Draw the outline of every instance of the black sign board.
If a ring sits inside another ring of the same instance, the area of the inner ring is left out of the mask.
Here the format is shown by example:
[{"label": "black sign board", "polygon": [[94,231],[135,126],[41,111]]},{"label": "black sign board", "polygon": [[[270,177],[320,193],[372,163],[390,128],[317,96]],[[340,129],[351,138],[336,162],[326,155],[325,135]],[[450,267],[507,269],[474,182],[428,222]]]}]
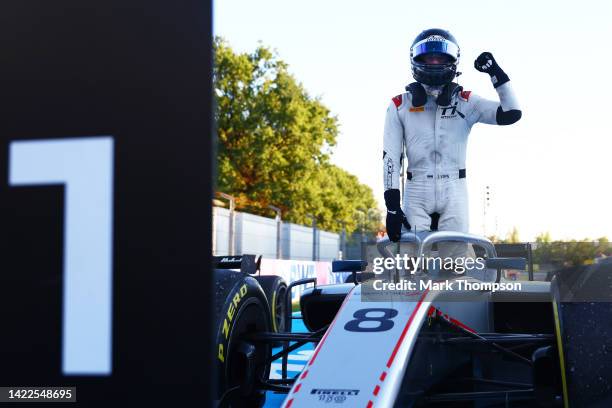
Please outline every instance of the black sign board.
[{"label": "black sign board", "polygon": [[146,0],[4,0],[0,7],[0,386],[37,387],[76,386],[76,401],[82,405],[130,404],[134,406],[206,406],[209,396],[211,310],[210,236],[212,147],[211,76],[211,3],[205,0],[166,1]]}]

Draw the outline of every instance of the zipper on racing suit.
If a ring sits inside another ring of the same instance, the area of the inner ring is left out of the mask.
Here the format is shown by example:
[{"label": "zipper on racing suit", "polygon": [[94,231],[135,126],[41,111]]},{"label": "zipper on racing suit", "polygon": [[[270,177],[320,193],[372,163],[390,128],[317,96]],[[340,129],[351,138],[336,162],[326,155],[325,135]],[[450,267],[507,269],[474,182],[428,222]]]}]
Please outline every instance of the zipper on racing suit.
[{"label": "zipper on racing suit", "polygon": [[436,108],[434,120],[434,170],[433,175],[434,201],[433,212],[437,212],[438,201],[437,197],[438,193],[438,162],[437,158],[439,153],[437,149],[437,142],[439,130],[439,123],[438,118],[440,107],[436,102]]}]

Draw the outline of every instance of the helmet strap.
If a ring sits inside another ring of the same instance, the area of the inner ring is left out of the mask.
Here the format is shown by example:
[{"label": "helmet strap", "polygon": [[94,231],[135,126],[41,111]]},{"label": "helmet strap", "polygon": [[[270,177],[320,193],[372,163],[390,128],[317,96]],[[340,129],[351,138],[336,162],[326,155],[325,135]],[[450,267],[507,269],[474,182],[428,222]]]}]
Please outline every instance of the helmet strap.
[{"label": "helmet strap", "polygon": [[443,89],[441,94],[437,97],[436,102],[439,106],[446,106],[450,105],[452,98],[463,89],[459,84],[452,82],[446,85],[445,85]]}]

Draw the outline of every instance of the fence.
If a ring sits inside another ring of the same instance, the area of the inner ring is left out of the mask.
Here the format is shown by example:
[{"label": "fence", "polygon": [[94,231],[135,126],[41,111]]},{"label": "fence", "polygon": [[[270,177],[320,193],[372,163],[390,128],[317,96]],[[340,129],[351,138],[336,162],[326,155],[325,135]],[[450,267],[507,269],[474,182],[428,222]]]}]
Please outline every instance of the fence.
[{"label": "fence", "polygon": [[[276,219],[240,212],[234,210],[233,224],[230,210],[220,207],[213,207],[213,255],[241,254],[246,253],[261,255],[265,258],[277,258],[277,245],[280,244],[280,259],[287,259],[305,261],[329,261],[340,258],[341,242],[339,234],[317,229],[313,232],[313,228],[286,222],[282,222],[280,230],[280,243],[277,236],[278,227]],[[232,228],[234,232],[232,242],[230,240]]]}]

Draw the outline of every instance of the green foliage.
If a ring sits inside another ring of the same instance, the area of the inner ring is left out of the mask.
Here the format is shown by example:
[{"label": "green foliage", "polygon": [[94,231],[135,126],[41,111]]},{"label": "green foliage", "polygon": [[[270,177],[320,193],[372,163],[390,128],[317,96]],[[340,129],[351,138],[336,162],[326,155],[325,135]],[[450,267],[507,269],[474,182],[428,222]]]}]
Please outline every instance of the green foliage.
[{"label": "green foliage", "polygon": [[[533,247],[532,255],[534,264],[549,264],[564,267],[575,266],[593,263],[595,259],[604,256],[612,256],[612,246],[607,237],[601,237],[595,240],[587,238],[580,240],[553,241],[549,232],[537,234]],[[507,238],[501,240],[495,236],[488,237],[493,243],[520,243],[518,231],[515,226],[512,231],[508,234]]]},{"label": "green foliage", "polygon": [[512,231],[508,233],[505,239],[501,238],[496,235],[492,235],[486,237],[494,243],[521,243],[520,238],[518,230],[516,226],[514,227],[513,227]]},{"label": "green foliage", "polygon": [[549,232],[543,232],[545,233],[540,233],[540,234],[536,236],[536,243],[540,243],[547,244],[552,242],[552,240]]},{"label": "green foliage", "polygon": [[[218,162],[217,189],[237,197],[237,206],[247,211],[270,216],[269,204],[281,208],[285,220],[301,224],[310,224],[307,214],[315,215],[320,228],[339,232],[343,221],[349,233],[362,224],[357,210],[367,212],[377,206],[370,188],[360,183],[356,177],[329,163],[329,158],[338,133],[338,119],[316,98],[311,97],[287,70],[287,64],[282,61],[268,48],[260,46],[252,53],[236,54],[222,38],[214,38],[215,61],[213,79],[217,105],[215,113],[218,140],[217,151]],[[368,230],[378,229],[380,223],[380,214],[369,219]]]},{"label": "green foliage", "polygon": [[602,237],[595,240],[588,239],[563,241],[552,241],[549,233],[542,233],[537,236],[533,255],[534,263],[543,264],[549,264],[567,267],[593,263],[595,259],[603,255],[608,256],[612,255],[612,246],[606,237]]},{"label": "green foliage", "polygon": [[521,243],[519,233],[517,227],[515,226],[510,233],[506,241],[508,243]]}]

